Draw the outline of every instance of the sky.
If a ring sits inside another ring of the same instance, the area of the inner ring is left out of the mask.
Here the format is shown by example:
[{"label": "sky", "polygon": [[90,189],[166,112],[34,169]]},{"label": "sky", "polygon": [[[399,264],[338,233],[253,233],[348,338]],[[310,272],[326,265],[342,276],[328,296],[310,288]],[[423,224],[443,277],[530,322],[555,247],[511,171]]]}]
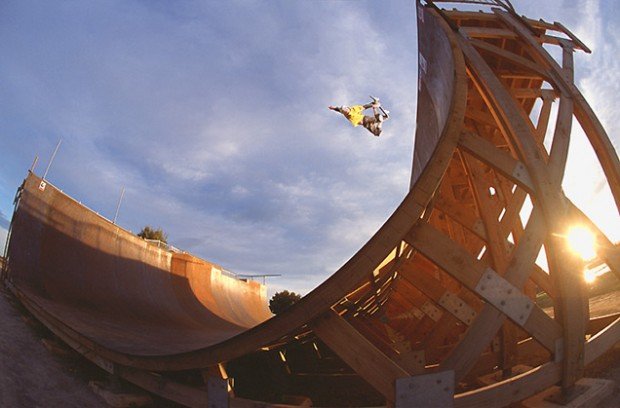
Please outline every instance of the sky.
[{"label": "sky", "polygon": [[[271,293],[285,289],[306,294],[338,269],[373,235],[403,199],[408,189],[414,139],[417,90],[417,45],[415,9],[413,0],[374,1],[276,0],[248,1],[2,1],[0,5],[0,245],[4,245],[14,194],[37,155],[36,173],[43,174],[58,140],[63,139],[47,178],[52,184],[111,220],[122,189],[126,189],[116,223],[136,233],[145,225],[164,228],[171,244],[240,274],[280,274],[267,280]],[[518,12],[532,18],[563,22],[593,50],[593,54],[576,53],[576,83],[594,108],[616,147],[619,142],[620,124],[613,120],[620,103],[620,29],[614,23],[620,20],[620,4],[614,0],[514,2]],[[571,147],[571,163],[564,187],[570,198],[610,229],[620,230],[617,211],[610,213],[609,194],[590,150],[577,136]],[[378,96],[392,114],[380,138],[352,126],[326,106],[366,103],[371,95]]]}]

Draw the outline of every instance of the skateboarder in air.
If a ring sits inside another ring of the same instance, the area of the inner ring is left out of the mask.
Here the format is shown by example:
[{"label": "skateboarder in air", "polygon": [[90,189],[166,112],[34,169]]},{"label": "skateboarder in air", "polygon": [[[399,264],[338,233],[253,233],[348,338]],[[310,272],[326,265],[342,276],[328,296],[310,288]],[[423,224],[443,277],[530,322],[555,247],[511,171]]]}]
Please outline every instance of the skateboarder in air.
[{"label": "skateboarder in air", "polygon": [[[342,114],[355,126],[357,126],[361,124],[374,135],[378,137],[382,131],[382,123],[389,118],[389,111],[384,110],[379,103],[379,99],[371,96],[372,102],[364,105],[346,106],[329,106],[328,108]],[[372,107],[373,112],[373,116],[365,115],[364,116],[363,111]]]}]

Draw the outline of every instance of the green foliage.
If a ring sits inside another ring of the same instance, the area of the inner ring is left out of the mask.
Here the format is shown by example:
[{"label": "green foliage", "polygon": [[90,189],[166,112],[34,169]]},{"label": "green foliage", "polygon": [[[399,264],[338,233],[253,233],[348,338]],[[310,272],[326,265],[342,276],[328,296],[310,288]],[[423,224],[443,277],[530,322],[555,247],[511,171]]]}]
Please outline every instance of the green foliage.
[{"label": "green foliage", "polygon": [[272,312],[277,315],[282,312],[301,299],[301,295],[294,292],[290,292],[286,290],[279,292],[275,293],[269,302],[269,307]]},{"label": "green foliage", "polygon": [[137,235],[142,238],[145,239],[158,240],[164,243],[167,243],[167,234],[160,228],[155,229],[155,228],[149,226],[145,226]]}]

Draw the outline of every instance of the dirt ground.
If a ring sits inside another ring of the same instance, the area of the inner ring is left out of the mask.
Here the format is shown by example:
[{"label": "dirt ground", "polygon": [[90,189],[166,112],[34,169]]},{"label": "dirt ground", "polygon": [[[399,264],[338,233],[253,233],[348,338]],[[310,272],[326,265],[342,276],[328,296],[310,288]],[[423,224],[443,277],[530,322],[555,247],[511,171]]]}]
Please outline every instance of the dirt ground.
[{"label": "dirt ground", "polygon": [[51,334],[38,323],[23,312],[3,287],[0,291],[0,326],[2,331],[0,337],[0,407],[108,407],[101,398],[90,391],[88,384],[89,378],[80,374],[77,362],[72,358],[63,358],[55,356],[46,349],[41,338],[51,338]]},{"label": "dirt ground", "polygon": [[[52,352],[45,347],[42,339],[48,340],[53,344],[58,344],[53,335],[30,315],[0,285],[0,407],[52,407],[108,407],[103,399],[92,392],[87,383],[92,380],[105,382],[108,380],[105,372],[87,361],[61,343],[56,352]],[[587,377],[602,378],[614,380],[616,384],[613,394],[599,404],[598,407],[613,408],[620,407],[620,343],[610,352],[589,366],[585,373]],[[591,299],[591,310],[593,315],[603,315],[620,310],[620,291]],[[175,405],[156,399],[154,406],[170,407]]]}]

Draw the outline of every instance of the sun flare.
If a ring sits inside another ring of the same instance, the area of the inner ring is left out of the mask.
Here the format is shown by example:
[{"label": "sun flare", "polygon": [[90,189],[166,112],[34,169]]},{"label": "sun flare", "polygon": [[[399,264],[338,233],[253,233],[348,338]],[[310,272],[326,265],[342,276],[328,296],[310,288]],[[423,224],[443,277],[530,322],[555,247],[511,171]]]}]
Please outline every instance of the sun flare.
[{"label": "sun flare", "polygon": [[597,275],[594,271],[587,269],[584,272],[584,278],[586,283],[592,283],[596,280],[597,276]]},{"label": "sun flare", "polygon": [[597,256],[596,251],[596,237],[589,229],[583,226],[575,226],[570,228],[566,235],[566,239],[571,250],[578,255],[585,261],[589,261],[593,259]]}]

